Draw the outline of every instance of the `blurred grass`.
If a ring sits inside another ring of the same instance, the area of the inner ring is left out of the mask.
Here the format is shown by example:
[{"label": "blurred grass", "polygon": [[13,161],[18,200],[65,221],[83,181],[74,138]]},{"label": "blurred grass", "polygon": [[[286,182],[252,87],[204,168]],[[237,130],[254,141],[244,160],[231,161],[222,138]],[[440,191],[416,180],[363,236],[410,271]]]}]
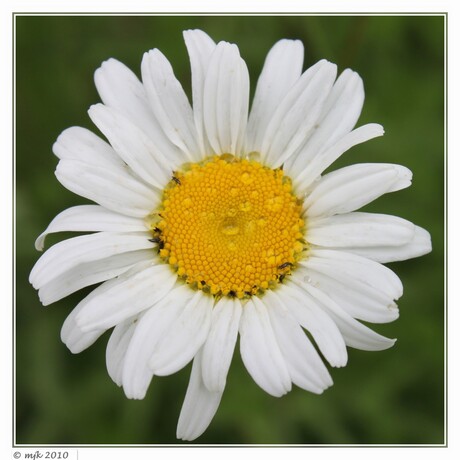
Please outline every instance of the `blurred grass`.
[{"label": "blurred grass", "polygon": [[168,57],[186,90],[190,93],[189,63],[180,31],[189,28],[202,28],[215,39],[237,43],[250,71],[253,91],[267,51],[279,38],[299,38],[305,45],[307,67],[322,58],[338,63],[340,71],[349,66],[363,76],[367,98],[359,124],[375,121],[384,125],[387,135],[352,149],[333,168],[361,161],[402,163],[414,172],[413,187],[381,198],[367,209],[402,216],[431,231],[434,252],[423,258],[391,265],[404,282],[405,293],[400,302],[401,318],[394,323],[372,327],[387,336],[399,338],[393,349],[373,354],[350,349],[348,367],[331,370],[335,385],[319,397],[296,388],[281,400],[271,397],[258,388],[244,369],[238,351],[234,357],[224,397],[214,421],[197,443],[406,444],[436,444],[444,442],[444,286],[444,172],[444,74],[444,18],[427,16],[261,17],[92,17],[16,17],[17,109],[17,195],[17,249],[16,442],[30,444],[135,444],[176,443],[175,429],[191,366],[172,376],[154,380],[144,401],[130,401],[110,379],[105,370],[106,335],[81,355],[72,355],[59,340],[60,327],[67,314],[90,289],[75,294],[47,308],[41,307],[36,293],[28,283],[28,273],[39,256],[32,242],[60,210],[86,201],[62,188],[53,175],[57,161],[50,149],[61,130],[77,124],[95,130],[86,114],[87,107],[99,101],[92,79],[94,70],[107,58],[116,57],[138,73],[143,52],[156,46]]}]

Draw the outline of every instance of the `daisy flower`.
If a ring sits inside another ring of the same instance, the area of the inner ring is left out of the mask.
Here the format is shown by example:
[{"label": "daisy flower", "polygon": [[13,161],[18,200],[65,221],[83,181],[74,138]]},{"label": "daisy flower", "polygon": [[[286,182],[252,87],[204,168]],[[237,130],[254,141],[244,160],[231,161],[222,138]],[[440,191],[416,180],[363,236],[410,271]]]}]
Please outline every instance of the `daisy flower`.
[{"label": "daisy flower", "polygon": [[205,432],[219,406],[237,339],[243,363],[254,381],[271,396],[279,397],[291,390],[292,384],[319,395],[333,383],[323,359],[335,368],[347,365],[347,346],[371,351],[388,349],[395,341],[378,334],[360,322],[387,323],[399,317],[396,302],[404,290],[398,277],[382,263],[418,257],[432,250],[428,232],[400,217],[356,211],[383,194],[409,187],[412,173],[402,165],[375,163],[357,164],[324,174],[325,170],[349,148],[384,134],[382,126],[373,123],[354,129],[364,102],[362,78],[348,68],[337,77],[337,66],[323,59],[302,73],[304,49],[298,40],[279,40],[268,53],[249,112],[249,75],[236,44],[214,41],[201,30],[186,30],[183,35],[192,65],[192,106],[167,59],[157,48],[144,54],[141,67],[142,82],[123,64],[110,58],[95,72],[95,83],[103,103],[90,107],[89,116],[108,141],[81,127],[70,127],[59,136],[52,150],[60,160],[55,174],[65,188],[96,203],[72,207],[60,213],[37,239],[36,248],[42,251],[47,233],[67,231],[90,232],[55,244],[40,257],[29,277],[45,306],[89,285],[100,284],[70,312],[62,328],[61,337],[72,353],[80,353],[113,327],[106,351],[107,372],[128,398],[143,399],[153,377],[173,374],[193,360],[191,375],[177,426],[177,438],[191,441]]}]

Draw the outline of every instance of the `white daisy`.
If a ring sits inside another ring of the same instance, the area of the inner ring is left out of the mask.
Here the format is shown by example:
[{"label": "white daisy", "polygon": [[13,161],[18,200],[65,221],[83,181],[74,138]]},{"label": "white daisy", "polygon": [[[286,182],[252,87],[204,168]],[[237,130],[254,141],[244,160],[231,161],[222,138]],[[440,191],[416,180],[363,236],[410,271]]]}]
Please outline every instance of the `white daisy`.
[{"label": "white daisy", "polygon": [[55,175],[66,188],[98,204],[72,207],[57,216],[35,243],[41,251],[46,234],[63,231],[96,232],[59,242],[46,251],[31,271],[30,280],[45,306],[82,288],[102,282],[69,315],[62,328],[62,340],[74,354],[83,351],[109,329],[114,328],[107,346],[107,371],[129,398],[143,399],[154,375],[163,376],[176,372],[193,360],[191,376],[178,424],[177,437],[191,441],[204,432],[218,408],[239,332],[242,361],[258,386],[277,398],[290,390],[292,384],[318,394],[333,384],[327,368],[304,330],[308,331],[325,360],[334,368],[346,365],[348,346],[365,350],[384,350],[395,342],[376,333],[360,322],[386,323],[399,317],[395,301],[403,294],[400,279],[382,263],[417,257],[432,250],[429,233],[399,217],[355,211],[385,193],[397,191],[411,185],[411,171],[395,164],[358,164],[321,175],[348,148],[384,134],[381,125],[370,124],[354,129],[364,101],[363,80],[348,68],[336,79],[336,65],[323,60],[302,73],[304,50],[300,41],[281,40],[270,50],[260,76],[249,116],[249,75],[236,45],[214,41],[201,30],[183,32],[191,61],[193,109],[166,58],[157,48],[145,54],[142,63],[142,83],[121,63],[110,58],[95,72],[95,82],[103,103],[92,106],[88,113],[109,143],[84,128],[73,127],[63,131],[52,149],[60,160]]}]

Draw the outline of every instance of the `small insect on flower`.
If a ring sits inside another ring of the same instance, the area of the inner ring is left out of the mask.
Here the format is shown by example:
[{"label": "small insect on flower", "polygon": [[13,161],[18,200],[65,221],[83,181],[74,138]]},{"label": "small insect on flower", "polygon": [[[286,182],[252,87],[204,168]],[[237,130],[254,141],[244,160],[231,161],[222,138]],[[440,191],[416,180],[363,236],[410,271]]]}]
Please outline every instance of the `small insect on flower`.
[{"label": "small insect on flower", "polygon": [[142,82],[122,63],[110,58],[95,73],[95,84],[103,102],[90,107],[89,115],[108,142],[84,128],[70,127],[59,136],[52,149],[59,159],[56,176],[63,186],[96,204],[71,207],[58,215],[36,241],[36,248],[42,251],[46,234],[63,231],[92,232],[55,244],[39,258],[29,277],[45,306],[87,286],[99,284],[69,315],[62,328],[61,339],[74,354],[83,351],[111,328],[106,355],[107,372],[128,398],[143,399],[153,377],[174,374],[193,360],[190,380],[177,425],[177,438],[193,440],[205,432],[220,404],[238,335],[242,361],[255,382],[269,394],[278,398],[291,390],[292,384],[318,395],[333,384],[326,363],[337,368],[347,364],[347,346],[367,350],[384,350],[395,343],[362,323],[387,323],[398,318],[397,300],[402,294],[402,283],[394,272],[381,264],[420,256],[431,251],[430,236],[425,230],[402,218],[357,210],[384,194],[404,189],[411,184],[411,172],[400,164],[361,163],[324,173],[349,148],[383,135],[383,127],[372,122],[355,129],[364,101],[363,83],[359,75],[348,68],[337,77],[337,66],[323,59],[302,73],[304,50],[300,40],[279,40],[267,54],[249,112],[249,73],[236,45],[225,42],[216,43],[201,30],[186,30],[184,36],[192,71],[192,105],[189,101],[166,58],[157,48],[145,53],[141,66]]},{"label": "small insect on flower", "polygon": [[289,262],[286,262],[281,265],[279,266],[278,267],[279,270],[283,270],[285,269],[293,266],[293,264]]},{"label": "small insect on flower", "polygon": [[177,185],[181,185],[181,183],[180,179],[173,174],[172,179]]}]

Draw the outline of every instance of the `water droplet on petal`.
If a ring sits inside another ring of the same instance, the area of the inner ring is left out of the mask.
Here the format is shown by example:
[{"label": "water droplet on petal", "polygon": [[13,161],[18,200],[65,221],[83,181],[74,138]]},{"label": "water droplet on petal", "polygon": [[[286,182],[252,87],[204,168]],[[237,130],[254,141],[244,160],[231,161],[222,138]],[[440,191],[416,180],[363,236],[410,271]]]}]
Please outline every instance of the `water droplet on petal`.
[{"label": "water droplet on petal", "polygon": [[248,158],[248,160],[253,161],[259,162],[261,156],[259,152],[253,151],[254,152],[249,152],[247,156]]}]

